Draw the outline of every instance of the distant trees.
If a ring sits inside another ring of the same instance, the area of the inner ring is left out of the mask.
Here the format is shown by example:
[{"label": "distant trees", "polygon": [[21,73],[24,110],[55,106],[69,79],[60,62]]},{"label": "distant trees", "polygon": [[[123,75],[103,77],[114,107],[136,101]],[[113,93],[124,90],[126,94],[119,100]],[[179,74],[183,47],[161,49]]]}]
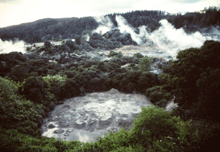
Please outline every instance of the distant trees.
[{"label": "distant trees", "polygon": [[187,13],[184,15],[178,14],[174,17],[173,18],[169,18],[169,22],[171,22],[175,27],[176,28],[180,28],[186,25],[186,29],[189,30],[193,30],[190,25],[195,25],[201,27],[205,27],[213,25],[220,25],[220,8],[216,7],[209,7],[208,9],[206,8],[200,12]]},{"label": "distant trees", "polygon": [[[116,23],[115,17],[116,15],[120,15],[124,17],[127,21],[128,23],[134,27],[138,27],[144,25],[148,25],[149,28],[156,29],[160,26],[158,22],[162,19],[166,17],[165,13],[166,13],[165,11],[161,11],[153,10],[151,11],[147,10],[144,10],[140,11],[134,11],[126,13],[117,13],[105,15],[109,17],[116,27],[117,25],[117,21]],[[155,22],[158,24],[151,24]]]},{"label": "distant trees", "polygon": [[[0,38],[3,40],[7,40],[17,38],[26,42],[31,43],[49,40],[55,40],[73,38],[78,35],[82,35],[82,32],[86,30],[91,31],[97,28],[98,24],[93,17],[73,18],[53,19],[44,19],[40,20],[30,23],[26,23],[14,26],[3,28],[0,29]],[[149,11],[150,10],[135,11],[124,13],[117,13],[105,15],[110,18],[114,25],[117,26],[117,23],[115,19],[115,15],[122,15],[127,21],[131,25],[136,28],[143,25],[147,25],[150,31],[154,31],[160,27],[159,21],[165,18],[177,28],[180,28],[186,25],[186,29],[193,32],[194,28],[190,25],[194,25],[204,27],[212,25],[220,25],[220,8],[216,7],[209,7],[208,9],[206,8],[200,12],[187,13],[184,15],[178,14],[174,15],[170,15],[170,14],[164,11],[153,10]]]},{"label": "distant trees", "polygon": [[29,43],[39,42],[53,39],[54,40],[65,39],[70,38],[74,38],[75,35],[81,35],[81,33],[85,30],[91,30],[95,29],[98,25],[98,24],[93,17],[85,17],[83,18],[78,18],[58,19],[44,19],[40,20],[30,23],[26,23],[19,25],[12,26],[0,29],[0,38],[3,40],[7,40],[17,38],[26,42]]}]

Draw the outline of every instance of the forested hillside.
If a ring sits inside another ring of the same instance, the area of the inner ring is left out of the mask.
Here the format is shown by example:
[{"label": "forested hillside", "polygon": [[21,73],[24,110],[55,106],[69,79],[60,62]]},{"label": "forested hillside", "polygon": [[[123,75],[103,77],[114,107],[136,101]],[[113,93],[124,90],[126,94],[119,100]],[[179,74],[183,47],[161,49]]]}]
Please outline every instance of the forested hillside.
[{"label": "forested hillside", "polygon": [[74,18],[53,19],[50,18],[46,19],[39,20],[34,22],[21,24],[0,29],[0,38],[3,40],[8,40],[16,38],[23,40],[28,43],[41,42],[41,41],[52,40],[56,40],[69,38],[73,38],[77,35],[79,35],[85,30],[91,30],[95,29],[98,25],[98,24],[93,17],[78,18],[72,17]]},{"label": "forested hillside", "polygon": [[169,21],[176,27],[174,28],[180,28],[184,26],[185,26],[186,29],[190,31],[197,30],[195,29],[211,26],[216,25],[220,26],[220,8],[215,7],[211,7],[207,9],[206,8],[200,12],[197,12],[187,13],[184,15],[179,14],[174,17],[170,18],[169,17]]},{"label": "forested hillside", "polygon": [[[77,36],[81,35],[83,31],[88,30],[86,31],[91,31],[97,28],[98,24],[94,17],[87,17],[79,18],[71,17],[73,18],[53,19],[50,18],[46,19],[42,19],[34,22],[21,24],[0,29],[0,38],[3,40],[8,40],[16,38],[23,40],[28,43],[40,42],[48,40],[72,39]],[[194,31],[198,28],[206,27],[212,25],[220,25],[220,8],[215,7],[211,7],[203,10],[201,12],[187,13],[185,15],[177,14],[170,14],[166,12],[162,11],[151,11],[147,10],[139,11],[135,11],[124,13],[117,13],[105,15],[111,19],[113,23],[117,26],[115,19],[115,15],[121,15],[127,20],[129,24],[136,28],[142,25],[146,25],[149,31],[153,31],[160,27],[159,21],[162,19],[167,19],[171,23],[177,28],[184,27],[185,30],[190,31]]]}]

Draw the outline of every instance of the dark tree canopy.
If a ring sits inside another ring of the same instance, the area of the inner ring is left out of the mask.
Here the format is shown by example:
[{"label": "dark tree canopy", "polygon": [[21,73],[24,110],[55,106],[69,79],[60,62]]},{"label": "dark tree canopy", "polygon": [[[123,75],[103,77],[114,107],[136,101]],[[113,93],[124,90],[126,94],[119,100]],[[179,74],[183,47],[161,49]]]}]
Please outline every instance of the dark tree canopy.
[{"label": "dark tree canopy", "polygon": [[[218,92],[219,94],[220,81],[219,77],[220,59],[220,42],[210,41],[206,41],[203,46],[199,49],[192,48],[184,50],[179,52],[177,56],[178,60],[177,60],[172,63],[171,70],[167,75],[167,79],[169,84],[170,84],[174,87],[176,91],[175,95],[180,106],[183,106],[183,104],[190,105],[197,104],[204,108],[209,108],[205,110],[207,114],[212,109],[219,108],[220,105]],[[214,104],[216,106],[209,107]]]}]

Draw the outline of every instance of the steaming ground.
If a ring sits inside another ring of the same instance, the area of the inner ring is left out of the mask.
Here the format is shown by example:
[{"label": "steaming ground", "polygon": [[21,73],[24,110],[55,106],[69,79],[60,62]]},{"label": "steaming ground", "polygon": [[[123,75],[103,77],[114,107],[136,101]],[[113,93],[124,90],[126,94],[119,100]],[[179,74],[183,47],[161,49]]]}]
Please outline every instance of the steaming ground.
[{"label": "steaming ground", "polygon": [[0,54],[5,53],[15,52],[19,52],[26,53],[26,49],[25,47],[26,43],[23,41],[17,40],[14,42],[10,40],[11,41],[2,41],[0,38]]},{"label": "steaming ground", "polygon": [[[124,127],[128,129],[132,126],[131,120],[131,116],[136,115],[141,112],[140,105],[148,105],[152,104],[142,95],[138,94],[125,94],[113,89],[107,92],[92,93],[85,96],[68,99],[63,105],[57,106],[52,113],[51,118],[44,119],[44,125],[42,126],[43,136],[52,137],[67,140],[78,140],[83,142],[94,141],[98,136],[102,136],[110,131],[118,131],[119,128]],[[220,41],[220,29],[213,27],[212,32],[208,33],[205,29],[202,33],[198,32],[187,34],[182,28],[176,29],[166,20],[160,20],[161,27],[150,34],[146,29],[146,26],[139,27],[139,35],[135,32],[134,28],[130,26],[122,16],[116,16],[117,26],[116,28],[109,18],[97,18],[97,20],[100,25],[97,29],[93,31],[103,34],[108,31],[115,29],[119,29],[121,33],[130,33],[133,40],[137,42],[138,46],[128,45],[113,50],[116,52],[121,52],[125,56],[132,56],[136,53],[140,53],[146,56],[153,57],[162,58],[166,60],[175,59],[178,52],[191,47],[201,47],[205,40],[215,40]],[[2,41],[0,38],[0,53],[7,53],[15,51],[19,52],[26,53],[26,46],[33,46],[22,41],[18,41],[14,42],[10,41]],[[106,56],[101,56],[100,54],[108,55],[111,50],[106,50],[97,50],[92,52],[80,51],[87,53],[85,55],[96,57],[101,60],[107,60]],[[171,100],[166,107],[168,111],[177,106]],[[36,48],[45,45],[42,41],[41,43],[35,43]],[[61,42],[52,42],[52,44],[59,45],[63,43]],[[89,35],[87,35],[87,41],[89,41]],[[158,74],[158,71],[154,72]]]},{"label": "steaming ground", "polygon": [[132,55],[136,53],[140,53],[152,57],[161,57],[167,60],[172,59],[176,59],[177,53],[181,50],[187,49],[192,47],[196,48],[200,48],[206,40],[211,40],[220,41],[220,27],[212,27],[211,30],[205,29],[200,29],[201,33],[198,31],[194,33],[188,34],[185,32],[183,28],[177,29],[165,19],[161,19],[160,24],[161,24],[160,28],[151,33],[146,30],[148,26],[139,26],[139,34],[136,33],[134,27],[130,26],[126,19],[121,16],[116,16],[116,21],[118,25],[116,28],[108,17],[95,18],[100,25],[97,29],[93,31],[98,33],[103,34],[110,30],[119,29],[121,33],[127,33],[131,34],[132,39],[140,46],[125,46],[121,48],[114,51],[120,52],[121,51],[123,55]]},{"label": "steaming ground", "polygon": [[[124,56],[131,56],[136,53],[140,53],[147,56],[151,57],[155,57],[164,58],[165,60],[176,59],[176,56],[179,51],[193,47],[196,48],[200,48],[206,40],[211,40],[220,41],[220,26],[214,27],[214,26],[206,28],[200,29],[197,32],[189,34],[186,33],[183,28],[177,29],[165,19],[161,19],[160,24],[161,24],[160,28],[151,33],[146,30],[148,26],[141,26],[137,29],[139,29],[139,33],[134,32],[136,31],[126,20],[126,19],[121,16],[116,16],[117,28],[108,17],[101,16],[95,18],[99,24],[98,28],[93,31],[92,33],[96,32],[100,34],[104,34],[109,31],[116,29],[120,30],[120,32],[125,34],[129,33],[134,41],[138,44],[138,46],[128,45],[113,51],[119,52],[121,51]],[[26,47],[33,46],[23,41],[16,40],[15,42],[11,41],[2,41],[0,38],[0,53],[8,53],[16,51],[19,52],[26,53]],[[62,44],[61,40],[60,42],[49,41],[55,45],[60,45]],[[40,47],[44,45],[42,41],[41,43],[35,43],[35,46]],[[106,54],[110,51],[102,50],[96,54],[102,53]],[[86,36],[88,42],[90,36],[87,34]],[[92,53],[88,53],[89,56]]]},{"label": "steaming ground", "polygon": [[[16,39],[15,41],[9,40],[11,41],[2,41],[0,38],[0,54],[6,53],[15,52],[27,53],[26,49],[27,47],[31,47],[35,45],[36,47],[40,47],[44,46],[44,42],[35,43],[31,44],[26,43],[25,41]],[[56,45],[62,45],[62,42],[67,40],[66,38],[65,40],[59,41],[49,41],[51,44]],[[72,41],[75,41],[75,39],[72,39]]]}]

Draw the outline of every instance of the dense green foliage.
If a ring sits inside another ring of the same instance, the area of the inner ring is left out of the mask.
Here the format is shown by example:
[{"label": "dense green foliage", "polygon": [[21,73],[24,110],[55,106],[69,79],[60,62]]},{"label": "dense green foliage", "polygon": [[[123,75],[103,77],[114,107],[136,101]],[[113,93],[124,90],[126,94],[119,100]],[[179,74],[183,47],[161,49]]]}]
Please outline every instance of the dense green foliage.
[{"label": "dense green foliage", "polygon": [[[4,148],[11,147],[11,151],[105,151],[184,151],[194,150],[198,149],[217,133],[219,129],[218,125],[213,126],[198,122],[191,123],[182,121],[179,117],[172,117],[176,113],[167,112],[162,109],[156,107],[142,108],[142,112],[135,119],[133,128],[129,131],[122,129],[116,133],[111,133],[93,143],[81,143],[78,141],[72,141],[68,142],[56,140],[52,138],[40,137],[40,128],[43,118],[48,116],[48,114],[59,101],[64,99],[82,95],[89,92],[102,91],[106,91],[114,88],[120,91],[129,93],[136,92],[145,94],[155,105],[162,107],[175,96],[176,101],[181,107],[185,102],[188,107],[184,107],[186,110],[191,108],[194,113],[212,116],[219,113],[220,67],[220,43],[213,41],[206,41],[201,48],[191,48],[179,52],[176,61],[171,61],[158,64],[165,74],[158,75],[150,72],[150,64],[154,63],[156,59],[149,58],[138,53],[131,57],[126,57],[121,53],[117,53],[112,50],[109,54],[110,60],[101,61],[84,56],[79,57],[75,56],[69,57],[64,55],[57,63],[49,62],[49,56],[67,52],[67,48],[61,49],[66,45],[75,53],[80,50],[71,49],[76,45],[71,42],[58,47],[47,45],[43,48],[38,48],[31,54],[12,53],[6,54],[0,54],[1,67],[0,72],[0,137],[0,148]],[[56,48],[58,51],[47,52],[47,48]],[[45,49],[45,56],[40,56],[40,49]]]},{"label": "dense green foliage", "polygon": [[145,71],[149,71],[150,70],[150,66],[152,62],[152,60],[151,59],[147,57],[144,57],[140,59],[139,62],[138,66],[140,70]]},{"label": "dense green foliage", "polygon": [[43,108],[44,109],[42,105],[37,105],[32,102],[21,97],[18,93],[18,89],[17,85],[10,81],[1,77],[0,78],[0,85],[1,89],[0,94],[0,117],[1,127],[9,129],[16,129],[20,132],[26,134],[34,135],[38,135],[40,134],[40,130],[38,129],[40,126],[42,122],[42,116],[44,112]]},{"label": "dense green foliage", "polygon": [[168,89],[167,91],[167,85],[162,85],[164,86],[155,86],[146,90],[146,97],[147,95],[150,99],[150,101],[156,105],[160,106],[161,107],[165,107],[168,101],[170,101],[173,97],[173,96],[169,91]]},{"label": "dense green foliage", "polygon": [[178,60],[173,62],[170,68],[172,68],[166,76],[169,84],[172,85],[175,90],[175,95],[178,102],[180,106],[187,106],[189,107],[197,105],[197,110],[193,110],[199,113],[205,115],[209,115],[214,117],[219,111],[219,89],[220,85],[219,80],[220,56],[220,43],[213,41],[206,41],[203,46],[199,49],[190,48],[179,52],[177,56]]},{"label": "dense green foliage", "polygon": [[218,7],[209,7],[208,9],[206,8],[200,12],[187,13],[184,15],[179,14],[176,16],[172,18],[169,18],[169,20],[175,27],[176,28],[180,28],[184,26],[185,26],[186,30],[191,31],[197,31],[195,30],[199,28],[197,27],[206,27],[216,25],[220,25],[220,8]]},{"label": "dense green foliage", "polygon": [[22,87],[20,87],[20,92],[25,95],[27,99],[32,101],[36,103],[41,103],[47,100],[47,90],[48,86],[46,82],[40,77],[36,77],[32,76],[27,79],[25,79],[25,81]]}]

